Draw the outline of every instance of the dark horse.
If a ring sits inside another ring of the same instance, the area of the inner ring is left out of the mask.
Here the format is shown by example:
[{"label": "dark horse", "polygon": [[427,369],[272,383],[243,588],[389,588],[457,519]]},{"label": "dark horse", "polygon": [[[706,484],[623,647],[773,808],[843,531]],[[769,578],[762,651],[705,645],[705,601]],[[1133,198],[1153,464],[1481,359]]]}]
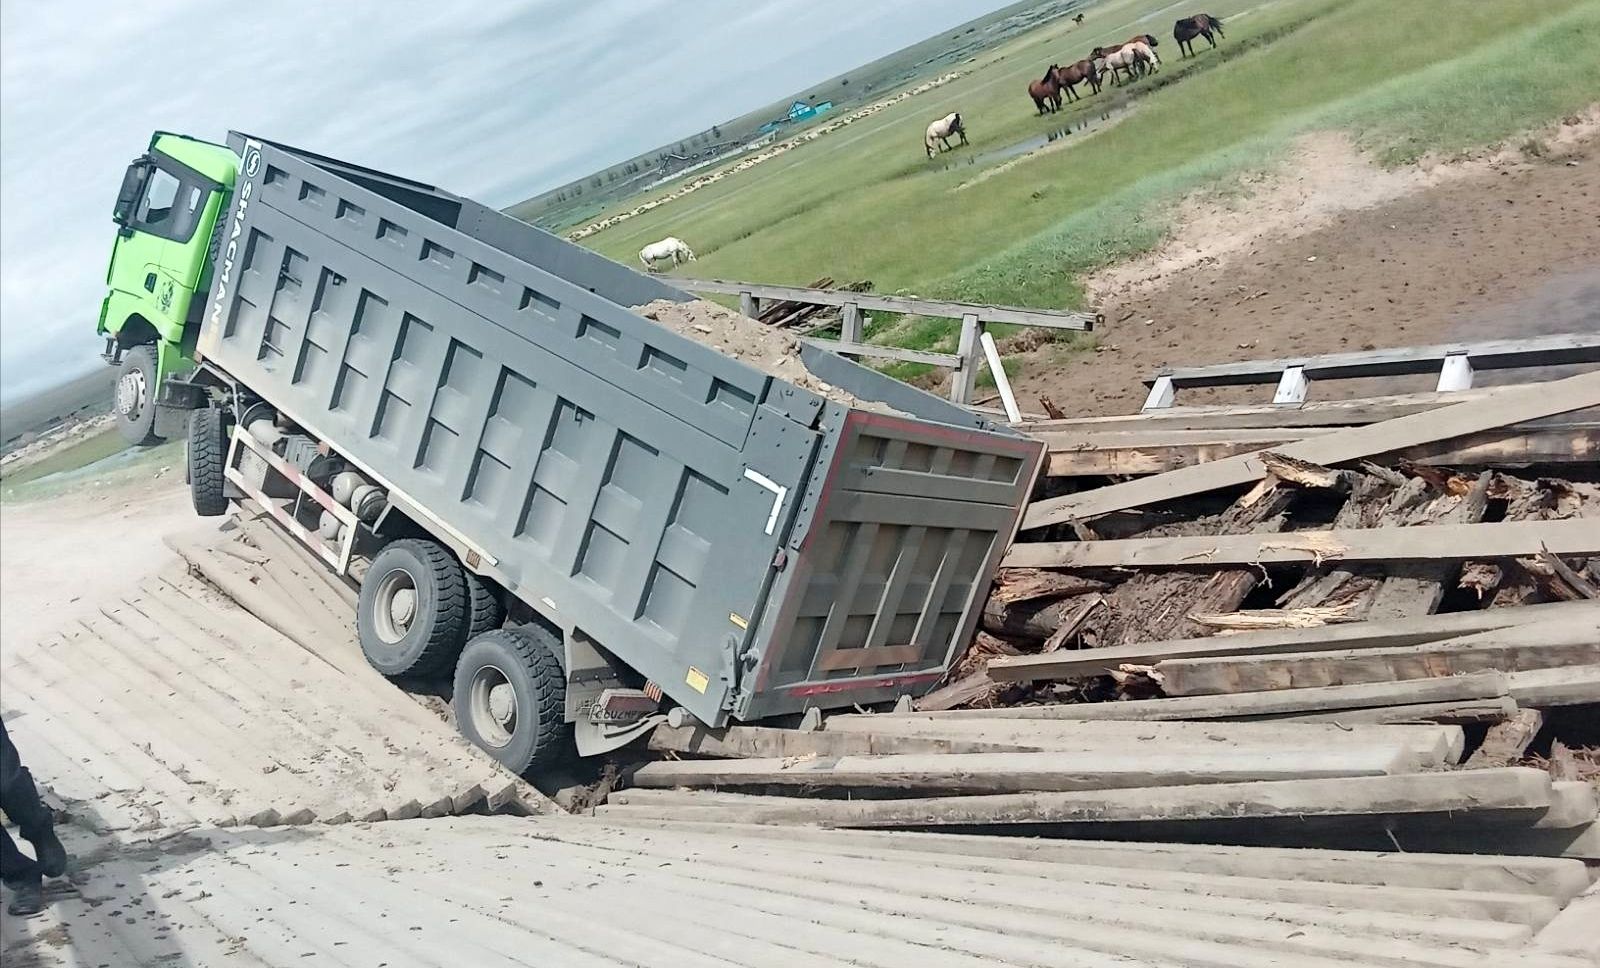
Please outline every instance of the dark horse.
[{"label": "dark horse", "polygon": [[1123,42],[1121,46],[1125,46],[1130,43],[1143,42],[1153,48],[1159,45],[1157,39],[1154,35],[1146,34],[1141,34],[1134,36]]},{"label": "dark horse", "polygon": [[1092,93],[1099,93],[1102,86],[1099,73],[1092,60],[1084,59],[1066,67],[1056,68],[1055,79],[1058,87],[1066,91],[1070,99],[1077,100],[1082,98],[1075,90],[1076,84],[1086,82],[1090,85]]},{"label": "dark horse", "polygon": [[1225,38],[1222,29],[1223,25],[1221,20],[1211,15],[1202,13],[1175,21],[1174,36],[1184,57],[1194,54],[1192,40],[1198,36],[1204,37],[1213,49],[1217,46],[1212,34]]},{"label": "dark horse", "polygon": [[1030,82],[1027,92],[1034,102],[1039,115],[1056,112],[1061,106],[1060,86],[1057,80],[1058,65],[1052,64],[1042,79]]}]

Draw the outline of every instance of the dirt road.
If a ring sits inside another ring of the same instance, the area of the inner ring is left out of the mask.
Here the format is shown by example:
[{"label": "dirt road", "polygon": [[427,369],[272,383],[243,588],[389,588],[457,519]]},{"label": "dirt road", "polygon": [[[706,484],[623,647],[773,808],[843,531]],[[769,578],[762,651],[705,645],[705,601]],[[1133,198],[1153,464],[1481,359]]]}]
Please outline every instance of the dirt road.
[{"label": "dirt road", "polygon": [[[1327,193],[1360,193],[1348,172],[1307,188],[1303,169],[1290,192],[1269,189],[1227,211],[1202,215],[1235,227],[1231,243],[1203,225],[1179,229],[1176,239],[1154,258],[1106,272],[1090,284],[1108,320],[1099,351],[1052,363],[1041,355],[1031,359],[1016,384],[1025,409],[1037,409],[1036,395],[1047,394],[1070,412],[1091,415],[1135,412],[1145,396],[1141,380],[1162,367],[1420,344],[1600,329],[1600,144],[1592,138],[1540,159],[1509,158],[1479,164],[1458,178],[1415,177],[1413,191],[1402,185],[1379,185],[1371,208],[1339,211]],[[1270,398],[1270,387],[1183,391],[1179,403],[1262,402]],[[1313,392],[1322,400],[1373,391],[1359,380],[1319,386]],[[1386,392],[1432,388],[1427,377],[1385,382]]]},{"label": "dirt road", "polygon": [[164,534],[200,526],[179,473],[170,468],[158,477],[149,475],[120,475],[113,485],[87,488],[39,500],[0,503],[0,588],[4,588],[4,608],[0,610],[0,640],[8,647],[38,639],[88,611],[109,592],[119,591],[175,559],[161,541]]}]

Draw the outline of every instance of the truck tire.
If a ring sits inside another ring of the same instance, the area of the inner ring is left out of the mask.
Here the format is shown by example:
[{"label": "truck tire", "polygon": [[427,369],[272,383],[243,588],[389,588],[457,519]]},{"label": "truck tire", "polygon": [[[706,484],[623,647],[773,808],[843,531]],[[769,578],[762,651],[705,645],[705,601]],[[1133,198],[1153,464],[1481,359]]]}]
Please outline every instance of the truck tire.
[{"label": "truck tire", "polygon": [[362,582],[357,609],[357,631],[363,653],[373,667],[386,676],[427,677],[447,672],[458,655],[466,638],[469,602],[463,567],[447,549],[435,542],[422,539],[400,539],[387,544],[374,559]]},{"label": "truck tire", "polygon": [[463,650],[454,675],[453,709],[459,732],[516,774],[524,774],[557,765],[572,752],[571,731],[564,721],[566,679],[556,653],[561,644],[555,634],[541,626],[533,625],[488,631],[474,637]]},{"label": "truck tire", "polygon": [[137,446],[149,446],[161,442],[162,438],[155,433],[157,360],[154,347],[148,344],[128,348],[121,359],[118,379],[115,390],[114,411],[119,432],[126,441]]},{"label": "truck tire", "polygon": [[467,570],[465,574],[469,598],[469,616],[467,636],[468,641],[481,633],[500,628],[504,620],[504,611],[500,602],[493,589],[487,580]]},{"label": "truck tire", "polygon": [[187,474],[194,510],[200,516],[219,516],[226,513],[229,503],[225,493],[225,479],[224,472],[227,454],[226,427],[223,410],[210,406],[190,411],[187,441]]}]

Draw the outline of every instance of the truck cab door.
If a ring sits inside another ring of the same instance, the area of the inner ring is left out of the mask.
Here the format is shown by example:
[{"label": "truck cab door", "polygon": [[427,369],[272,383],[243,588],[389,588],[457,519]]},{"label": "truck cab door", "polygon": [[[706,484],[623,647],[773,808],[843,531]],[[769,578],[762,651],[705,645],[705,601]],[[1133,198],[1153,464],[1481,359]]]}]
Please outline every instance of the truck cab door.
[{"label": "truck cab door", "polygon": [[195,293],[205,269],[208,238],[197,238],[197,230],[204,221],[217,187],[214,182],[156,151],[135,164],[144,166],[143,184],[128,211],[118,213],[121,227],[114,252],[108,284],[114,293],[122,293],[165,339],[181,343],[184,326]]}]

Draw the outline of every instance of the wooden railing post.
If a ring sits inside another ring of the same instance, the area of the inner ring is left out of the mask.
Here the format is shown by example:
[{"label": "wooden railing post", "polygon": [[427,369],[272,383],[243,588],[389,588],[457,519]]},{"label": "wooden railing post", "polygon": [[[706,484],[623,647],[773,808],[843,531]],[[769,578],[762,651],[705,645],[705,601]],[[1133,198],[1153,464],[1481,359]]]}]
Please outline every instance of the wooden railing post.
[{"label": "wooden railing post", "polygon": [[983,328],[976,313],[967,313],[962,318],[960,335],[956,354],[960,360],[960,368],[953,373],[950,397],[952,402],[963,405],[971,404],[978,368],[979,339]]},{"label": "wooden railing post", "polygon": [[848,303],[842,308],[841,317],[841,342],[848,343],[859,343],[863,341],[862,313],[857,303]]}]

